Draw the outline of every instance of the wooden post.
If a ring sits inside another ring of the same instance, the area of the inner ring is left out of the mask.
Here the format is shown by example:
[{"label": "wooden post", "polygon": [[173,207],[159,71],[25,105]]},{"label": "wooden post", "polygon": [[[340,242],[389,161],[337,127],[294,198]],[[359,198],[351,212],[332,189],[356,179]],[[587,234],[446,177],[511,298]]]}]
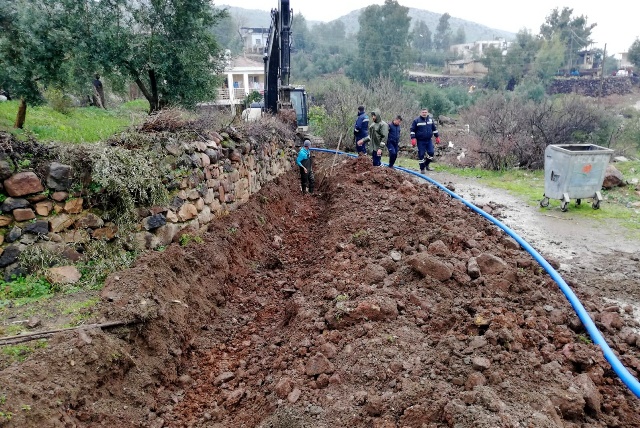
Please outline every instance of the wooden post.
[{"label": "wooden post", "polygon": [[606,48],[607,46],[605,42],[603,53],[603,58],[601,68],[602,66],[601,73],[600,96],[601,99],[604,95],[604,87],[603,89],[604,83],[605,66],[606,54]]}]

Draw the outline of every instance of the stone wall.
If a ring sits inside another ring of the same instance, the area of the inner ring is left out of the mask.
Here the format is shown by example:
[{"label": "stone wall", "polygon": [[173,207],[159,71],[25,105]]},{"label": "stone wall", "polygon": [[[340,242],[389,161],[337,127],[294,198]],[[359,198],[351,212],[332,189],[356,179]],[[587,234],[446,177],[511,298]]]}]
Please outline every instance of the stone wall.
[{"label": "stone wall", "polygon": [[[619,77],[607,76],[602,80],[599,78],[583,77],[569,78],[558,78],[553,80],[547,92],[550,94],[573,93],[591,97],[597,97],[601,96],[601,89],[604,96],[616,94],[628,94],[632,92],[634,86],[639,86],[640,80],[638,77]],[[481,87],[482,78],[467,76],[410,76],[409,79],[421,83],[430,83],[442,88],[457,86],[468,88],[472,86]]]},{"label": "stone wall", "polygon": [[606,96],[615,94],[622,95],[632,93],[634,85],[638,86],[638,77],[616,77],[608,76],[603,79],[586,77],[562,78],[555,79],[547,91],[550,94],[563,94],[574,93],[590,97],[595,97]]},{"label": "stone wall", "polygon": [[72,263],[81,259],[83,246],[94,240],[114,240],[127,238],[139,248],[153,249],[170,244],[185,227],[194,234],[217,216],[234,210],[267,182],[291,169],[295,154],[294,141],[281,140],[275,133],[272,139],[259,144],[252,140],[246,142],[225,133],[209,132],[206,139],[181,142],[174,140],[153,148],[164,152],[163,159],[173,168],[181,168],[185,171],[179,179],[165,181],[170,200],[164,206],[136,207],[139,221],[138,230],[121,237],[117,224],[100,215],[105,207],[97,206],[89,191],[73,191],[80,187],[74,181],[74,167],[55,161],[48,162],[43,169],[18,171],[19,167],[6,150],[0,153],[0,189],[5,198],[0,207],[0,269],[6,282],[14,275],[24,274],[18,262],[19,255],[30,246],[36,245],[61,254]]}]

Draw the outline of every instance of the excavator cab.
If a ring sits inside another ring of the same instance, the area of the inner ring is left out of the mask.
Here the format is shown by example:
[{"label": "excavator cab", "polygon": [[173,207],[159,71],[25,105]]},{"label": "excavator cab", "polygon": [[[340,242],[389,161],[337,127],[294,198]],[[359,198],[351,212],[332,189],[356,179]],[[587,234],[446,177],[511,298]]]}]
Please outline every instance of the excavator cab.
[{"label": "excavator cab", "polygon": [[303,86],[289,85],[291,42],[291,25],[292,13],[289,0],[279,0],[279,8],[271,11],[272,20],[268,39],[263,56],[265,67],[265,111],[275,114],[283,110],[295,110],[298,133],[308,132],[308,118],[307,95]]},{"label": "excavator cab", "polygon": [[298,128],[297,129],[298,132],[308,132],[308,115],[307,98],[307,94],[304,87],[299,86],[297,87],[291,87],[289,90],[289,97],[291,104],[292,108],[295,109]]}]

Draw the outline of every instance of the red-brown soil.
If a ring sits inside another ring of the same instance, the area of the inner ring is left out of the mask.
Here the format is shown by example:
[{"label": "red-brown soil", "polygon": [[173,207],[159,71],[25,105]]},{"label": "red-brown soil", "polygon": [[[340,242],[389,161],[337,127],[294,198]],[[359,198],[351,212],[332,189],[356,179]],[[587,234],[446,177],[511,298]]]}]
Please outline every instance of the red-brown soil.
[{"label": "red-brown soil", "polygon": [[[35,427],[367,427],[640,427],[640,401],[618,380],[549,276],[506,234],[441,191],[388,168],[373,168],[367,158],[342,161],[328,175],[318,172],[320,196],[301,196],[294,171],[264,187],[247,205],[211,225],[200,243],[172,244],[166,251],[146,254],[133,268],[110,276],[103,292],[103,320],[137,320],[137,325],[106,332],[95,330],[58,335],[26,361],[0,371],[0,407],[2,426]],[[577,285],[577,293],[631,373],[640,371],[638,339],[630,308],[605,307]]]}]

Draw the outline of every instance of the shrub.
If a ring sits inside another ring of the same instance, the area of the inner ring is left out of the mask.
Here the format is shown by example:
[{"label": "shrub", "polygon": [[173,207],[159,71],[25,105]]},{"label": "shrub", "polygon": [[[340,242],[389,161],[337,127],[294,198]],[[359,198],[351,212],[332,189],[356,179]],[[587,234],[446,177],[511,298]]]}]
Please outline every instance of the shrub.
[{"label": "shrub", "polygon": [[138,251],[129,251],[125,249],[121,240],[110,243],[102,240],[95,240],[89,242],[85,247],[85,253],[84,262],[79,263],[78,268],[82,275],[80,282],[82,286],[93,289],[97,289],[101,288],[107,276],[111,273],[131,267],[138,254]]},{"label": "shrub", "polygon": [[163,171],[159,167],[161,163],[158,158],[161,154],[151,151],[128,150],[120,147],[109,147],[98,145],[91,148],[92,170],[91,177],[96,186],[102,189],[99,202],[105,209],[105,217],[112,220],[122,226],[135,223],[137,220],[136,205],[148,206],[161,205],[168,199],[167,191],[162,182]]},{"label": "shrub", "polygon": [[576,96],[562,97],[554,100],[546,96],[542,102],[535,102],[520,94],[505,94],[496,93],[480,100],[473,106],[465,110],[463,120],[470,125],[470,131],[478,137],[479,151],[485,161],[485,167],[496,170],[514,167],[541,169],[544,165],[544,152],[548,144],[568,144],[579,142],[595,141],[598,130],[606,126],[605,115],[597,107],[583,102],[581,98]]},{"label": "shrub", "polygon": [[66,263],[61,251],[57,250],[51,250],[43,246],[37,245],[28,246],[20,253],[18,261],[21,267],[27,272],[41,274],[48,268]]},{"label": "shrub", "polygon": [[45,93],[45,98],[47,101],[49,106],[55,111],[68,116],[71,112],[73,107],[73,103],[71,97],[66,94],[58,89],[48,89]]}]

